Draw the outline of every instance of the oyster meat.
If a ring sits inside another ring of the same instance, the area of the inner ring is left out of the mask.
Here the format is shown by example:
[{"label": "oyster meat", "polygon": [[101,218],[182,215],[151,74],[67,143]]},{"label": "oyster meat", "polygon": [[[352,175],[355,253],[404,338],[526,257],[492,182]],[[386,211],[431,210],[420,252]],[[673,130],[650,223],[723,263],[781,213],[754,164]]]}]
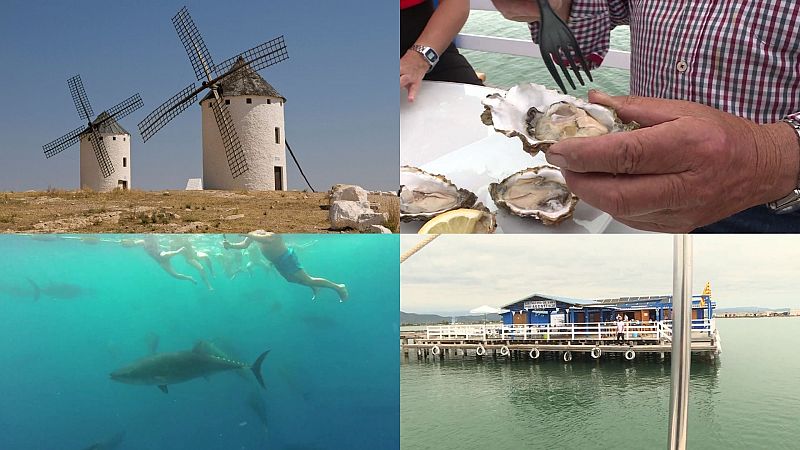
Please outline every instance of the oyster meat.
[{"label": "oyster meat", "polygon": [[540,151],[545,151],[552,144],[566,138],[595,136],[638,128],[636,123],[625,124],[620,121],[613,110],[604,106],[590,103],[572,96],[564,95],[540,85],[530,83],[514,86],[503,95],[497,93],[489,95],[483,101],[484,111],[481,117],[484,124],[493,126],[495,130],[509,137],[517,137],[522,141],[524,150],[533,155]]},{"label": "oyster meat", "polygon": [[559,169],[553,166],[546,165],[526,169],[511,175],[499,183],[490,183],[489,190],[492,198],[498,207],[518,216],[535,218],[547,225],[554,225],[572,217],[579,198],[570,192]]},{"label": "oyster meat", "polygon": [[473,193],[465,189],[460,189],[443,176],[431,174],[420,169],[410,166],[402,166],[400,174],[400,216],[402,221],[428,220],[442,213],[459,208],[469,208],[473,206],[477,199]]}]

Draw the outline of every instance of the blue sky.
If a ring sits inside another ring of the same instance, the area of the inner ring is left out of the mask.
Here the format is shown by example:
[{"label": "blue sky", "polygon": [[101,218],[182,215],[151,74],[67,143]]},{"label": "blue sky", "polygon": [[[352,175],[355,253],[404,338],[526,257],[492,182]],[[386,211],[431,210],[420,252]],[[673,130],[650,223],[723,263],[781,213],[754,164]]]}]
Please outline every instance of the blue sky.
[{"label": "blue sky", "polygon": [[[316,190],[324,190],[336,183],[356,183],[372,189],[396,189],[398,178],[399,123],[397,94],[399,14],[396,3],[347,0],[333,2],[322,0],[286,1],[61,1],[39,2],[4,0],[0,22],[0,54],[5,108],[0,109],[0,190],[78,188],[78,145],[46,160],[41,146],[81,125],[65,81],[80,73],[96,115],[139,91],[145,106],[124,119],[121,124],[132,133],[132,176],[135,189],[183,188],[187,178],[202,175],[200,105],[191,106],[144,145],[135,125],[160,104],[194,80],[194,73],[170,20],[183,5],[187,6],[216,63],[283,33],[291,59],[259,72],[286,98],[286,136]],[[293,162],[289,161],[289,189],[301,189],[305,186]]]}]

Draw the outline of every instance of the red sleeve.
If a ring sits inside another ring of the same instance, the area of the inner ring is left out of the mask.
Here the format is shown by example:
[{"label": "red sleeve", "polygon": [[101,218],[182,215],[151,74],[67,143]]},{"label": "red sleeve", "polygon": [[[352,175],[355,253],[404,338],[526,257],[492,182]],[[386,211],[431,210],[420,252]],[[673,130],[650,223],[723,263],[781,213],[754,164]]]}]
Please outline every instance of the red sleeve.
[{"label": "red sleeve", "polygon": [[422,3],[426,0],[400,0],[400,8],[401,10],[416,6]]}]

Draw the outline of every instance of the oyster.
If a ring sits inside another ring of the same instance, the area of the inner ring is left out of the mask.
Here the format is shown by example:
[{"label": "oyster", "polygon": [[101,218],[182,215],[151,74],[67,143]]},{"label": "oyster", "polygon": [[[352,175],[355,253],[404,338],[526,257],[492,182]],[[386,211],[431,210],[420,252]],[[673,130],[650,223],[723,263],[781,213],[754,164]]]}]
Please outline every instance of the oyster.
[{"label": "oyster", "polygon": [[444,176],[431,174],[415,167],[403,166],[400,173],[400,216],[402,221],[428,220],[442,213],[459,208],[469,208],[475,204],[477,197],[471,192],[465,189],[459,189]]},{"label": "oyster", "polygon": [[583,100],[547,89],[543,86],[531,83],[514,86],[503,95],[497,93],[489,95],[482,102],[485,109],[481,116],[483,123],[494,127],[495,130],[509,137],[519,137],[523,144],[523,149],[534,156],[538,151],[545,151],[552,144],[566,138],[577,137],[597,136],[613,132],[631,130],[639,127],[636,123],[625,124],[620,121],[613,110],[604,106],[590,103]]},{"label": "oyster", "polygon": [[548,225],[555,225],[571,217],[579,199],[567,189],[563,176],[559,169],[553,166],[545,165],[526,169],[511,175],[499,183],[490,183],[489,190],[492,198],[497,206],[513,214],[523,217],[533,217]]}]

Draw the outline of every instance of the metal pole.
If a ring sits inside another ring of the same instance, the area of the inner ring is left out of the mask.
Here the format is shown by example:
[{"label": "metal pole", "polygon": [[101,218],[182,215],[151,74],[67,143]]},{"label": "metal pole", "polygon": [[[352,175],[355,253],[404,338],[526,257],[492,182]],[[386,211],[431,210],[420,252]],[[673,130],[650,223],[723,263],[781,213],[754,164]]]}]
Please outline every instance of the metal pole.
[{"label": "metal pole", "polygon": [[692,295],[691,291],[692,279],[692,237],[685,235],[676,235],[674,241],[673,290],[672,305],[673,309],[672,322],[673,328],[671,366],[671,378],[669,449],[674,450],[685,450],[687,439],[689,383],[691,354],[691,309]]}]

